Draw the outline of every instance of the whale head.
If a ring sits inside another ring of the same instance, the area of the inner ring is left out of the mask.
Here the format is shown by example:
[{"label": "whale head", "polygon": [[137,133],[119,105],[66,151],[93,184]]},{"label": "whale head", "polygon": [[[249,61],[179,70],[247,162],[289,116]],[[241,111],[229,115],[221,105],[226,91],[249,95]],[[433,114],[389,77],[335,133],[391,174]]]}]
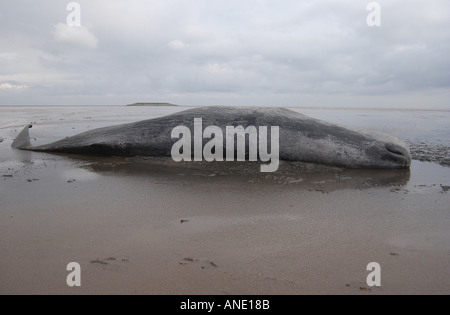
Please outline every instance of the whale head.
[{"label": "whale head", "polygon": [[365,158],[373,168],[396,169],[405,169],[411,166],[412,159],[408,145],[394,137],[387,135],[371,132],[369,136],[373,139],[368,146],[363,147]]}]

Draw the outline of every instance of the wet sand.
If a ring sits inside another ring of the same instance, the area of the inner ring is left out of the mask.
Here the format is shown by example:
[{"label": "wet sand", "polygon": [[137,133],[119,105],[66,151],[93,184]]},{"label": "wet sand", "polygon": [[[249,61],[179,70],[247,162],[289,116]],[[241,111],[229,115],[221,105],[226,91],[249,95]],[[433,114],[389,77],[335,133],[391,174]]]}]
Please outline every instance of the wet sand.
[{"label": "wet sand", "polygon": [[[37,125],[31,132],[37,143],[48,142],[95,127],[142,119],[142,111],[152,111],[150,115],[162,115],[179,108],[105,110],[97,108],[18,109],[6,112],[1,108],[0,146],[0,250],[3,254],[0,263],[0,294],[339,294],[450,294],[450,221],[449,206],[450,168],[433,163],[414,161],[411,171],[345,170],[294,163],[283,163],[276,174],[260,174],[258,165],[246,163],[178,164],[163,158],[93,158],[14,151],[9,148],[15,134],[26,123],[37,121]],[[370,289],[366,283],[366,265],[377,261],[382,267],[382,287]],[[82,269],[81,288],[69,288],[66,284],[68,262],[79,262]]]}]

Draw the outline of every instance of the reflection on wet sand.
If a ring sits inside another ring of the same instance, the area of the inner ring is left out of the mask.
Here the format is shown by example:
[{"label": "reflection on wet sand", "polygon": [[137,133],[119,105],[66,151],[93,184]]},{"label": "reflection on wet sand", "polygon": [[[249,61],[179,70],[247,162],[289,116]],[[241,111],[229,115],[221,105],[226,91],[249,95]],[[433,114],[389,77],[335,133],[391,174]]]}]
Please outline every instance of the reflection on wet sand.
[{"label": "reflection on wet sand", "polygon": [[171,158],[159,157],[141,157],[127,158],[113,157],[109,158],[97,157],[88,158],[84,156],[71,156],[71,158],[82,162],[83,167],[93,172],[108,176],[131,177],[147,177],[163,181],[182,184],[199,182],[211,184],[230,185],[240,184],[257,185],[271,189],[277,187],[288,187],[318,191],[328,192],[345,189],[364,189],[382,186],[404,186],[408,184],[411,175],[410,170],[384,170],[370,169],[364,170],[360,169],[354,170],[305,163],[281,161],[279,170],[275,173],[261,173],[259,164],[254,162],[186,162],[176,163]]}]

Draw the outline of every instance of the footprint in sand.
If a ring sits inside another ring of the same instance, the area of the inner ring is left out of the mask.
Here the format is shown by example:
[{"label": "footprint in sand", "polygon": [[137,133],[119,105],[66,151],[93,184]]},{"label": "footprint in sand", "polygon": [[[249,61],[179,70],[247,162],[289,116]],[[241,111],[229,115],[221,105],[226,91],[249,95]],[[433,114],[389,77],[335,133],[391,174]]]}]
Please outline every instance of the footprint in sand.
[{"label": "footprint in sand", "polygon": [[218,266],[213,262],[209,260],[203,260],[191,258],[184,258],[183,260],[179,262],[180,265],[187,266],[197,266],[201,268],[201,269],[218,268]]},{"label": "footprint in sand", "polygon": [[108,266],[109,267],[105,269],[112,268],[119,268],[121,262],[122,263],[130,262],[130,260],[125,258],[119,259],[118,259],[114,257],[109,257],[107,258],[101,259],[97,258],[97,259],[90,262],[92,264],[100,265],[104,267]]}]

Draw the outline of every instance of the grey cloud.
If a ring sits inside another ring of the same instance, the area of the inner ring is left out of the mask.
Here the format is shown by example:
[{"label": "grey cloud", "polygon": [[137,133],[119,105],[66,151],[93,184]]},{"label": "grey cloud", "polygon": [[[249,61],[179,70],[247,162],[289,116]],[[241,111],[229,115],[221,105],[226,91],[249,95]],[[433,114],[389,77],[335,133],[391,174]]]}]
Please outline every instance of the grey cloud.
[{"label": "grey cloud", "polygon": [[[54,103],[71,99],[71,103],[112,101],[107,95],[115,95],[117,102],[129,99],[138,101],[142,97],[189,102],[213,99],[225,104],[254,103],[272,104],[276,96],[287,105],[295,105],[302,100],[327,102],[321,105],[333,105],[333,99],[350,100],[353,94],[359,103],[364,99],[369,104],[374,96],[402,95],[406,101],[416,97],[417,92],[441,91],[443,97],[435,104],[446,107],[450,81],[448,71],[450,64],[447,54],[450,48],[450,4],[444,0],[420,1],[380,0],[382,11],[382,27],[370,28],[366,23],[368,1],[341,0],[279,1],[260,0],[215,2],[203,0],[181,1],[102,1],[81,1],[83,33],[74,39],[65,33],[62,26],[68,13],[65,9],[67,3],[47,0],[40,1],[39,10],[33,9],[34,1],[19,0],[1,4],[0,59],[0,82],[14,80],[30,88],[22,90],[23,96],[1,94],[3,99],[13,103],[17,100],[33,100],[34,92]],[[45,79],[37,80],[38,75]]]}]

